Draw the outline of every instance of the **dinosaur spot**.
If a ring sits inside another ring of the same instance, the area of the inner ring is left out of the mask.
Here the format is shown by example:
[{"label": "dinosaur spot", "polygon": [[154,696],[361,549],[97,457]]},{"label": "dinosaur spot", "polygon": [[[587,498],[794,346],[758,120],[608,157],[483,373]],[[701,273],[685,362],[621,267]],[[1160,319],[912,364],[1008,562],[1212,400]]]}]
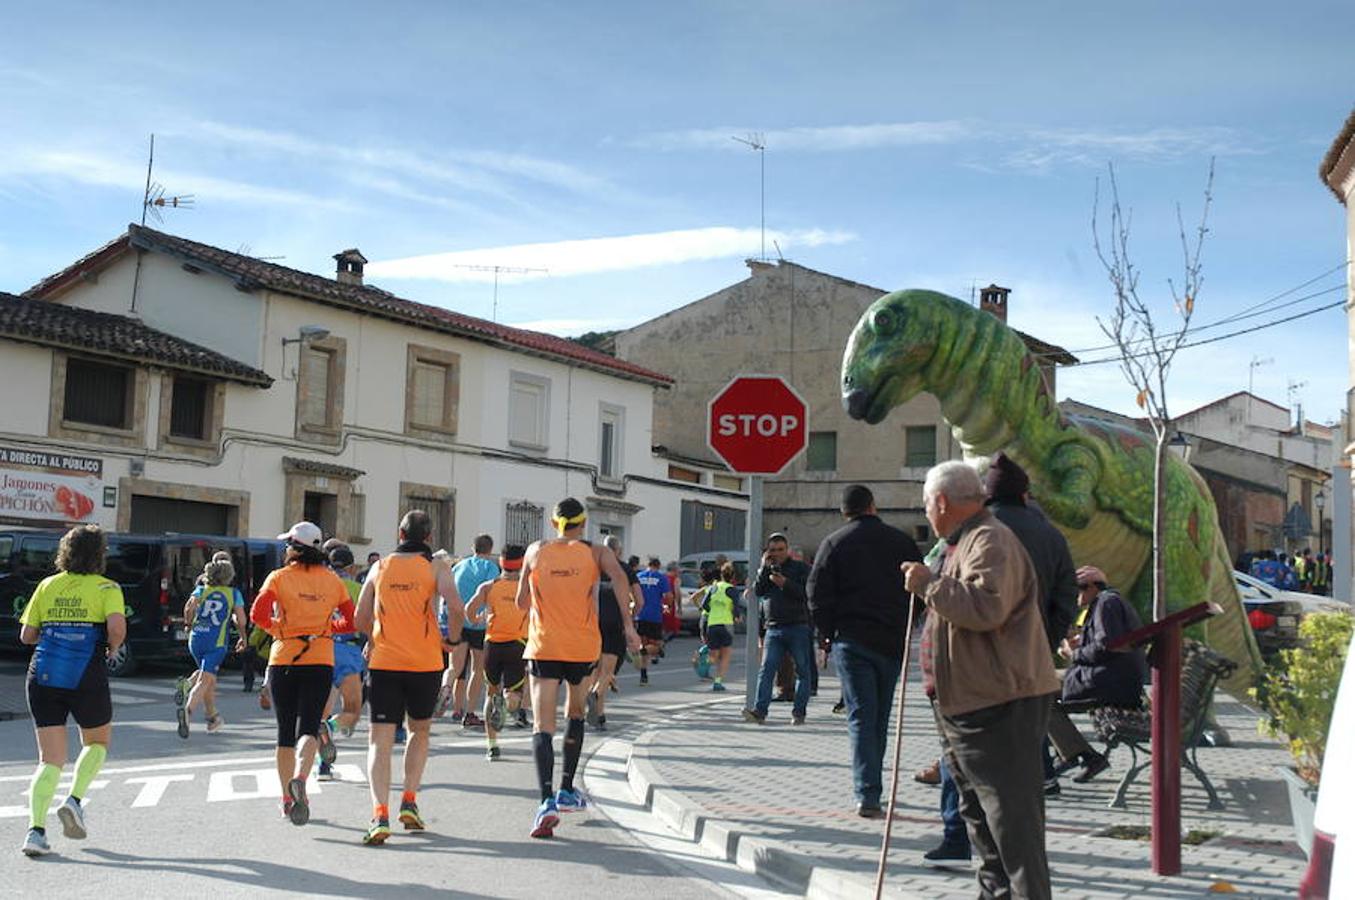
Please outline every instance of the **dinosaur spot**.
[{"label": "dinosaur spot", "polygon": [[1205,558],[1201,565],[1201,571],[1203,582],[1207,585],[1210,579],[1212,571],[1212,559],[1208,558]]},{"label": "dinosaur spot", "polygon": [[1029,371],[1033,364],[1031,357],[1027,354],[1022,356],[1020,363],[1021,371],[1023,375]]},{"label": "dinosaur spot", "polygon": [[1193,544],[1199,547],[1199,513],[1197,507],[1193,507],[1190,514],[1187,525],[1188,533]]},{"label": "dinosaur spot", "polygon": [[1131,452],[1144,446],[1146,441],[1129,432],[1118,432],[1116,436],[1121,447],[1125,450]]}]

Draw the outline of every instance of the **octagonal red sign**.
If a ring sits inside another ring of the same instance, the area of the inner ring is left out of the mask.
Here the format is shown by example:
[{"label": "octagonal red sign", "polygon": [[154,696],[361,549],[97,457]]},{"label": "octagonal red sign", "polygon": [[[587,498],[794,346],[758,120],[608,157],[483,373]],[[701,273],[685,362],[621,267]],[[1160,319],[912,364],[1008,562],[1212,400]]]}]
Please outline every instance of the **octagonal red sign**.
[{"label": "octagonal red sign", "polygon": [[778,376],[746,375],[736,377],[712,398],[708,407],[707,444],[733,471],[743,474],[776,475],[806,447],[808,432],[807,405],[788,383]]}]

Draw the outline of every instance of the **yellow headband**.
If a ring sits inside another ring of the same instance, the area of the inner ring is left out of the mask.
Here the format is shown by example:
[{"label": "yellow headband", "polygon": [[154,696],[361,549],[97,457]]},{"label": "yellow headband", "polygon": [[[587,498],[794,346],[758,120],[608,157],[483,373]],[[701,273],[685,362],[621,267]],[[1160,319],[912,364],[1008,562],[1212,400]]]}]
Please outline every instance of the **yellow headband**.
[{"label": "yellow headband", "polygon": [[566,530],[584,524],[587,518],[586,513],[581,513],[575,516],[567,518],[563,517],[553,517],[553,521],[558,531],[562,533]]}]

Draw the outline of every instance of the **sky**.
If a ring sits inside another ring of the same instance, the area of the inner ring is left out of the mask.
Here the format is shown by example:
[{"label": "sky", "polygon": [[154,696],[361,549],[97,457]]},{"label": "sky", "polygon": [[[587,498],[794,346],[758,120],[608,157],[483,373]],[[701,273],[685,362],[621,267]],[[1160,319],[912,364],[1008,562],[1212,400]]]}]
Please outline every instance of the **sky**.
[{"label": "sky", "polygon": [[[1256,394],[1326,422],[1339,415],[1348,381],[1344,314],[1338,305],[1345,282],[1346,211],[1317,177],[1317,166],[1355,103],[1349,65],[1355,6],[1347,3],[1147,2],[1132,4],[695,0],[673,3],[272,3],[115,5],[56,1],[10,8],[0,43],[0,291],[18,292],[114,237],[140,217],[150,134],[156,134],[154,178],[168,196],[193,194],[193,208],[167,211],[152,227],[320,274],[333,274],[332,253],[356,245],[370,261],[366,280],[403,296],[562,335],[631,326],[744,279],[747,258],[766,254],[887,290],[924,287],[964,298],[991,281],[1011,288],[1009,323],[1091,362],[1059,374],[1059,396],[1133,413],[1135,394],[1113,363],[1098,322],[1112,312],[1115,298],[1092,244],[1092,207],[1113,165],[1143,297],[1163,326],[1175,321],[1169,279],[1181,284],[1183,265],[1177,208],[1189,234],[1199,225],[1211,161],[1215,172],[1191,341],[1225,337],[1179,354],[1168,385],[1168,407],[1177,414],[1254,384]],[[762,153],[737,139],[761,135]]]}]

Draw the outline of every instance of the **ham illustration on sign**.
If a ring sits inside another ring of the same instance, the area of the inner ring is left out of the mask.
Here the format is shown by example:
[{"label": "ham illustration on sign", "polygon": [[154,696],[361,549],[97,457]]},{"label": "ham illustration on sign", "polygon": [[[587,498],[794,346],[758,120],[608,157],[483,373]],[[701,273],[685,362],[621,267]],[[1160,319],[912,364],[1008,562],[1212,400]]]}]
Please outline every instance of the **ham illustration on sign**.
[{"label": "ham illustration on sign", "polygon": [[776,475],[806,447],[808,432],[806,404],[789,384],[777,376],[749,375],[736,377],[709,402],[707,432],[708,447],[735,472],[742,474]]}]

